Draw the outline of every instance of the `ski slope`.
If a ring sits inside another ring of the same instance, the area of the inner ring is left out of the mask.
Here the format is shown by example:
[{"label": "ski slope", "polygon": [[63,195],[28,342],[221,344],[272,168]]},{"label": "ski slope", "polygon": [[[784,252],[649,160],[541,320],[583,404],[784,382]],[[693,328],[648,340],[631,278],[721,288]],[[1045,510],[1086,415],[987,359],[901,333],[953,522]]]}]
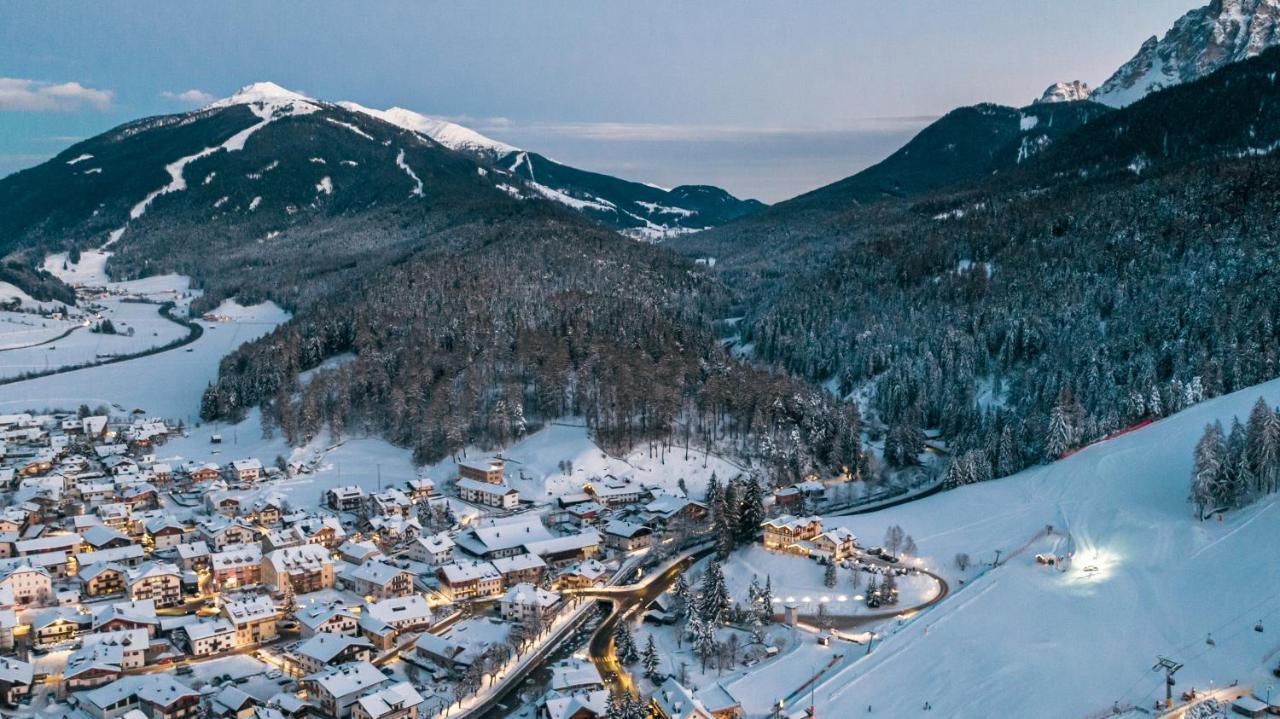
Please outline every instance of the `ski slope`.
[{"label": "ski slope", "polygon": [[[927,565],[951,579],[953,594],[935,608],[884,628],[884,638],[871,654],[846,664],[815,691],[819,716],[869,716],[1024,717],[1085,717],[1118,703],[1149,707],[1164,691],[1162,678],[1151,670],[1160,654],[1185,663],[1176,688],[1223,686],[1237,680],[1264,692],[1280,654],[1280,511],[1273,496],[1218,521],[1197,522],[1187,501],[1193,447],[1207,422],[1245,416],[1260,394],[1271,406],[1280,403],[1280,380],[1203,403],[1144,429],[1089,448],[1059,462],[870,515],[826,520],[829,526],[845,526],[873,543],[894,523],[913,536]],[[967,552],[979,563],[1026,548],[994,569],[959,572],[953,561],[957,552]],[[1035,553],[1072,551],[1075,557],[1065,572],[1036,564]],[[746,696],[748,712],[777,697]],[[934,712],[922,713],[927,700]],[[1261,619],[1265,632],[1253,630]]]}]

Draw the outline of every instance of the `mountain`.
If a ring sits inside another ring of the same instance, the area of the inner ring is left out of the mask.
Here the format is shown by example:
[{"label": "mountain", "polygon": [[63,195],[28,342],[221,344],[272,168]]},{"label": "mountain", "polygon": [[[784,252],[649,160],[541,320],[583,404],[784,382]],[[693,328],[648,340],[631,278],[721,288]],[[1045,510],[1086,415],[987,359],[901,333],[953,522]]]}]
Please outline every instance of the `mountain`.
[{"label": "mountain", "polygon": [[509,188],[515,197],[538,196],[561,203],[635,238],[657,240],[716,226],[759,211],[766,206],[759,201],[738,199],[722,189],[710,186],[680,186],[670,190],[571,167],[531,152],[491,139],[463,126],[397,107],[386,110],[377,110],[346,102],[342,106],[424,135],[446,146],[472,156],[500,173],[524,180],[525,189]]},{"label": "mountain", "polygon": [[1042,103],[1058,103],[1089,100],[1091,91],[1086,83],[1078,81],[1056,83],[1048,88],[1037,102]]},{"label": "mountain", "polygon": [[1203,77],[1229,64],[1253,57],[1280,42],[1280,0],[1214,0],[1207,5],[1189,12],[1179,19],[1163,38],[1151,37],[1141,47],[1136,55],[1093,93],[1092,100],[1116,107],[1128,105],[1154,91]]},{"label": "mountain", "polygon": [[[964,470],[984,478],[1002,475],[1198,400],[1274,378],[1280,350],[1280,316],[1273,298],[1276,208],[1280,206],[1280,84],[1279,47],[1195,81],[1154,93],[1122,109],[1106,111],[1054,139],[1041,153],[994,174],[977,174],[914,196],[866,204],[824,189],[821,203],[803,197],[777,204],[755,217],[692,236],[678,246],[694,257],[715,259],[713,271],[735,292],[735,340],[740,351],[846,394],[867,398],[864,412],[887,427],[893,444],[909,444],[921,428],[938,428]],[[946,149],[940,139],[907,145]],[[989,108],[982,117],[1017,116]]]},{"label": "mountain", "polygon": [[983,104],[955,109],[925,128],[900,149],[881,162],[854,175],[778,204],[744,222],[766,223],[803,209],[833,210],[890,199],[902,199],[1009,170],[1042,152],[1057,140],[1089,121],[1110,111],[1105,106],[1084,102],[1036,103],[1021,109],[993,104]]}]

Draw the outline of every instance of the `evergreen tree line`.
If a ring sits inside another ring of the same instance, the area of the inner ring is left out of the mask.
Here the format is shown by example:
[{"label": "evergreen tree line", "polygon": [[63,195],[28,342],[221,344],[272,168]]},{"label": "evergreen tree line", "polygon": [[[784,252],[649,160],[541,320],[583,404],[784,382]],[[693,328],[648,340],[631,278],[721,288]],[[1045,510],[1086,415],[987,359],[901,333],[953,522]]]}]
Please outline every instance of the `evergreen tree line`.
[{"label": "evergreen tree line", "polygon": [[1260,497],[1280,491],[1280,407],[1272,410],[1260,396],[1252,409],[1246,423],[1242,425],[1238,417],[1233,419],[1229,433],[1225,431],[1220,421],[1207,426],[1195,448],[1189,500],[1195,505],[1198,516],[1202,519],[1209,513],[1242,507]]}]

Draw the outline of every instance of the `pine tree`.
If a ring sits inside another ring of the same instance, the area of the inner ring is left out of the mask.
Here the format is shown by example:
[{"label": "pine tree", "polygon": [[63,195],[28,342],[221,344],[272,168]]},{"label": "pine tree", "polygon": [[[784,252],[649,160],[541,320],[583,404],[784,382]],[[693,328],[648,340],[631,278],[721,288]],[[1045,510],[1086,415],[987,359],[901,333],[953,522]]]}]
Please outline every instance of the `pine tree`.
[{"label": "pine tree", "polygon": [[707,660],[716,652],[717,646],[716,624],[708,622],[701,622],[698,626],[698,631],[694,638],[694,651],[699,657],[702,663],[702,669],[705,673]]},{"label": "pine tree", "polygon": [[1195,455],[1190,500],[1196,505],[1199,518],[1203,520],[1206,510],[1213,506],[1214,498],[1218,491],[1218,484],[1223,474],[1223,443],[1221,426],[1217,424],[1209,424],[1206,428],[1195,450]]},{"label": "pine tree", "polygon": [[701,590],[701,605],[699,609],[700,618],[707,624],[715,625],[722,622],[730,605],[727,587],[724,580],[720,562],[713,559],[704,574]]},{"label": "pine tree", "polygon": [[768,624],[772,622],[773,614],[773,601],[771,581],[771,576],[767,574],[765,585],[761,591],[759,597],[759,619],[762,624]]},{"label": "pine tree", "polygon": [[615,650],[620,662],[624,664],[632,664],[640,658],[629,626],[625,620],[619,622],[614,631]]},{"label": "pine tree", "polygon": [[693,602],[692,593],[684,574],[682,572],[677,578],[673,592],[675,600],[674,607],[674,612],[678,620],[684,619],[688,618],[691,612]]},{"label": "pine tree", "polygon": [[1050,415],[1048,431],[1045,443],[1047,459],[1057,460],[1073,446],[1074,428],[1071,423],[1071,412],[1068,403],[1070,394],[1065,391]]},{"label": "pine tree", "polygon": [[652,634],[650,634],[647,639],[646,645],[642,657],[642,662],[646,677],[656,683],[659,677],[659,670],[660,660]]},{"label": "pine tree", "polygon": [[837,583],[836,563],[832,562],[827,563],[824,573],[824,586],[829,587],[835,587]]},{"label": "pine tree", "polygon": [[765,517],[764,500],[763,492],[758,481],[753,477],[745,479],[742,500],[738,511],[737,526],[737,538],[740,543],[749,543],[755,538]]}]

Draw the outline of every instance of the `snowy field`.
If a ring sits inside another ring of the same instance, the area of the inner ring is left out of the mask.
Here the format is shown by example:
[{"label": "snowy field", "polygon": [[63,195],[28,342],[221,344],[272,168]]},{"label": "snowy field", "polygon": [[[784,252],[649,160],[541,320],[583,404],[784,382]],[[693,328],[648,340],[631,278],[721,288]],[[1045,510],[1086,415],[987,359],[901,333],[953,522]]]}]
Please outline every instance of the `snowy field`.
[{"label": "snowy field", "polygon": [[[584,424],[554,423],[503,450],[508,483],[519,492],[523,500],[545,503],[564,495],[580,493],[591,478],[611,475],[621,478],[632,478],[644,485],[662,487],[670,493],[679,494],[679,480],[683,478],[690,494],[701,499],[713,471],[722,482],[740,473],[741,469],[728,461],[690,449],[686,461],[684,448],[672,448],[664,456],[650,457],[643,446],[623,457],[611,457],[591,440]],[[425,473],[439,483],[456,474],[456,462],[450,459],[429,467]],[[487,457],[493,454],[470,449],[466,454],[471,458]],[[572,470],[567,474],[561,470],[560,462],[571,462]]]},{"label": "snowy field", "polygon": [[[1280,656],[1280,586],[1274,549],[1280,545],[1280,512],[1273,497],[1218,521],[1197,522],[1187,501],[1193,447],[1207,422],[1245,416],[1260,394],[1273,406],[1280,402],[1280,380],[1209,401],[1144,429],[1085,450],[1054,464],[869,515],[826,520],[830,526],[845,526],[861,536],[878,538],[894,523],[913,535],[928,566],[952,580],[952,596],[890,633],[874,651],[821,684],[816,693],[819,716],[863,715],[869,703],[877,716],[920,716],[925,700],[939,713],[926,716],[971,717],[1084,717],[1118,703],[1149,707],[1163,692],[1162,678],[1150,670],[1161,654],[1185,663],[1178,688],[1223,686],[1237,680],[1262,691],[1275,680],[1269,673]],[[971,569],[964,584],[952,561],[958,551],[988,563],[999,550],[1008,562],[985,573]],[[1075,559],[1064,572],[1036,564],[1034,553],[1073,551]],[[1260,620],[1266,632],[1253,630]]]},{"label": "snowy field", "polygon": [[833,587],[824,586],[825,566],[806,557],[769,551],[757,543],[735,551],[721,567],[731,595],[736,603],[749,601],[749,587],[754,576],[763,587],[767,576],[771,582],[773,595],[779,612],[783,603],[796,605],[801,614],[816,614],[820,602],[832,616],[851,616],[892,611],[896,608],[907,608],[923,603],[937,594],[937,583],[926,575],[906,575],[898,577],[899,605],[869,609],[860,598],[873,577],[879,582],[879,575],[841,567],[837,569],[837,584]]},{"label": "snowy field", "polygon": [[200,398],[205,387],[215,378],[220,359],[243,343],[261,336],[288,319],[288,314],[270,302],[246,308],[229,301],[216,311],[231,318],[229,322],[201,322],[206,330],[203,336],[190,345],[146,357],[0,386],[0,412],[15,412],[27,409],[74,409],[81,403],[94,407],[103,403],[122,413],[141,408],[148,415],[179,419],[191,424],[198,414]]}]

